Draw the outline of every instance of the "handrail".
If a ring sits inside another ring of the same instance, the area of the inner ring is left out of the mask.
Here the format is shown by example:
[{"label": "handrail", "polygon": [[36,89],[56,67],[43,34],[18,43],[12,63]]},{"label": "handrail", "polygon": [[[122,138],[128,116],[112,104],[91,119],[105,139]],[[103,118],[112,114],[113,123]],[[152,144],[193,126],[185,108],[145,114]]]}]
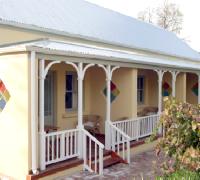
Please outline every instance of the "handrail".
[{"label": "handrail", "polygon": [[48,137],[46,136],[51,136],[61,134],[68,133],[76,131],[80,131],[77,129],[72,129],[68,130],[65,130],[52,132],[46,133],[47,134],[44,136]]},{"label": "handrail", "polygon": [[118,156],[122,157],[122,158],[125,162],[130,163],[130,142],[131,138],[121,130],[117,127],[114,125],[109,121],[108,123],[107,121],[110,130],[111,140],[111,146],[112,151],[114,151]]},{"label": "handrail", "polygon": [[112,124],[115,124],[125,122],[129,122],[135,120],[135,121],[145,118],[151,117],[158,116],[158,114],[152,114],[154,115],[144,116],[132,118],[127,119],[127,120],[113,121]]},{"label": "handrail", "polygon": [[159,114],[154,114],[152,115],[140,117],[132,118],[125,120],[118,121],[112,122],[112,126],[113,125],[118,128],[131,138],[131,140],[137,140],[140,138],[148,136],[152,134],[157,126],[158,121],[160,116]]},{"label": "handrail", "polygon": [[83,129],[79,131],[83,132],[82,133],[83,141],[83,151],[84,169],[87,169],[88,171],[97,173],[101,175],[102,173],[103,175],[103,153],[104,145],[100,142],[87,131],[88,130]]},{"label": "handrail", "polygon": [[112,129],[113,128],[126,138],[129,140],[131,140],[131,137],[126,134],[120,129],[115,126],[110,122],[108,122],[111,127],[112,125]]},{"label": "handrail", "polygon": [[104,147],[104,145],[100,142],[93,136],[87,131],[84,129],[81,130],[85,133],[85,134],[91,138],[91,140],[92,140],[103,149]]}]

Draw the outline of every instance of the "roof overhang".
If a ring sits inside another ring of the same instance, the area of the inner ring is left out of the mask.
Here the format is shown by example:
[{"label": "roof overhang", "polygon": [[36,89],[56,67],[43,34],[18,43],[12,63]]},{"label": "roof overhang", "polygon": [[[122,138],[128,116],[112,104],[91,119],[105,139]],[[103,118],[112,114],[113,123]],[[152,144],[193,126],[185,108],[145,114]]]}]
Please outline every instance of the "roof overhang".
[{"label": "roof overhang", "polygon": [[94,47],[81,45],[79,44],[71,44],[69,43],[50,40],[40,40],[38,41],[30,42],[30,43],[10,45],[10,46],[0,48],[0,54],[5,53],[20,51],[34,51],[37,53],[60,55],[74,57],[79,57],[93,59],[97,59],[107,61],[138,64],[151,65],[165,67],[171,67],[175,68],[184,69],[200,70],[200,61],[196,60],[186,59],[175,58],[177,59],[164,58],[156,57],[148,55],[130,52],[110,49],[106,48]]}]

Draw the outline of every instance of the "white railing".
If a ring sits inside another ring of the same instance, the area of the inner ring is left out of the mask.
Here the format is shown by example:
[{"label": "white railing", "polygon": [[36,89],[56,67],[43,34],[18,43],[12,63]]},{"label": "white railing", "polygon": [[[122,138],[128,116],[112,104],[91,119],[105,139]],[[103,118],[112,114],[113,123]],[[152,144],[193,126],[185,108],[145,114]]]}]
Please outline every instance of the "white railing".
[{"label": "white railing", "polygon": [[45,163],[46,165],[54,163],[78,156],[78,144],[77,146],[78,138],[78,134],[79,130],[77,129],[73,129],[71,130],[67,130],[55,132],[47,133],[45,136],[45,141],[46,145],[45,147],[46,151],[45,156]]},{"label": "white railing", "polygon": [[110,122],[105,122],[108,123],[110,132],[111,147],[112,151],[113,151],[124,160],[125,162],[130,163],[130,140],[132,139],[121,130],[117,127],[115,126]]},{"label": "white railing", "polygon": [[100,175],[103,174],[103,153],[104,145],[101,143],[87,131],[84,129],[82,130],[83,140],[83,151],[84,169],[85,169],[91,172],[94,172],[100,174]]},{"label": "white railing", "polygon": [[130,140],[137,140],[140,138],[145,137],[151,135],[154,131],[155,127],[156,128],[159,121],[160,116],[157,114],[153,115],[141,117],[133,118],[127,120],[112,122],[112,124],[116,126],[116,127],[120,129],[132,139]]}]

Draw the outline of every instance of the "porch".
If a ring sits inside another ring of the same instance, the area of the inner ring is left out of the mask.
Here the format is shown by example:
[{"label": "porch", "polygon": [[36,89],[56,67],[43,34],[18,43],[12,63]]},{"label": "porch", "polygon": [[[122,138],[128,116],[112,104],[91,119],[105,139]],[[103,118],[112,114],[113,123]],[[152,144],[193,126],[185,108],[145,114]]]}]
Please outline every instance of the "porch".
[{"label": "porch", "polygon": [[[38,56],[39,86],[39,138],[40,142],[39,149],[40,170],[44,171],[47,166],[74,158],[83,159],[83,169],[102,174],[104,164],[103,157],[105,149],[110,151],[123,162],[130,163],[130,147],[131,141],[137,141],[151,135],[157,125],[162,109],[162,100],[163,96],[168,96],[179,97],[183,99],[185,95],[176,92],[182,88],[183,78],[185,71],[181,72],[178,69],[147,65],[143,66],[109,62],[105,60],[105,56],[103,60],[92,60],[81,57],[72,58],[67,56],[60,58],[60,56],[43,56],[42,54]],[[84,127],[83,116],[91,114],[101,117],[99,128],[100,134],[105,134],[105,140],[99,139],[87,131]],[[44,130],[48,126],[54,126],[57,131],[53,132]],[[140,114],[144,109],[149,107],[155,109],[145,114]],[[33,165],[33,173],[37,172]],[[168,85],[165,90],[164,84]],[[161,128],[158,133],[162,134]],[[35,141],[33,135],[33,142]]]},{"label": "porch", "polygon": [[[137,116],[137,80],[138,78],[136,69],[130,68],[120,68],[116,66],[113,67],[109,65],[106,66],[102,65],[94,66],[94,64],[86,64],[87,71],[83,67],[83,63],[63,62],[56,61],[40,60],[40,67],[44,66],[44,70],[46,74],[45,80],[41,78],[40,83],[44,83],[43,95],[44,103],[44,130],[48,130],[44,134],[45,150],[44,167],[51,164],[77,157],[84,159],[84,168],[90,171],[101,173],[104,166],[103,163],[103,159],[104,147],[117,157],[117,162],[122,161],[126,163],[130,163],[130,141],[135,141],[152,134],[157,124],[159,116],[155,111],[152,115],[138,118],[133,118]],[[90,120],[88,125],[83,122],[84,114],[92,112],[101,119],[98,123],[100,136],[95,137],[94,134],[90,134],[87,130],[82,128],[84,126],[92,125]],[[85,81],[79,77],[81,67],[84,73]],[[76,107],[78,110],[77,115],[75,115],[73,121],[71,115],[76,114]],[[66,124],[63,123],[63,118],[67,118]],[[107,120],[105,121],[103,119],[116,119],[113,121]],[[79,89],[81,89],[85,93],[81,94]],[[125,106],[129,100],[130,101],[129,106]],[[80,100],[81,97],[82,105],[79,104]],[[107,84],[105,84],[105,79],[107,79]],[[115,95],[112,94],[113,88]],[[81,105],[82,110],[78,109]],[[130,97],[126,95],[130,93]],[[52,129],[48,127],[56,127]],[[98,137],[106,137],[102,138],[98,139]],[[112,105],[112,112],[111,109],[111,103]],[[80,119],[80,113],[82,114]],[[52,130],[56,132],[51,132]],[[83,146],[83,151],[81,150]]]}]

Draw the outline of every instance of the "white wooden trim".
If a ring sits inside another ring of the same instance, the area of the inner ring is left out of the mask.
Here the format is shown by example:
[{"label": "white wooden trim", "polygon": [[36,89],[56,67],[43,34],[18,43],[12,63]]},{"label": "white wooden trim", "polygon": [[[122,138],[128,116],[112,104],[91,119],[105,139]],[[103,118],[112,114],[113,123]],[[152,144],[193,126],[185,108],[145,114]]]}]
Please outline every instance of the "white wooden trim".
[{"label": "white wooden trim", "polygon": [[40,127],[39,125],[40,135],[40,170],[45,170],[46,166],[45,165],[45,139],[44,122],[44,77],[45,71],[44,73],[45,67],[45,60],[43,59],[39,61],[39,74],[40,72],[39,86],[40,90],[39,88],[39,121]]},{"label": "white wooden trim", "polygon": [[100,64],[97,65],[102,68],[105,72],[106,76],[107,91],[106,102],[106,115],[105,130],[105,148],[107,149],[111,149],[111,145],[110,141],[111,143],[110,134],[110,128],[109,130],[110,126],[106,122],[110,122],[111,120],[111,104],[110,100],[111,98],[110,93],[111,93],[110,89],[112,77],[114,71],[120,67],[118,66],[111,67],[111,65],[105,65],[107,66]]},{"label": "white wooden trim", "polygon": [[162,110],[162,84],[163,76],[166,71],[167,70],[159,69],[155,69],[156,73],[157,71],[158,79],[158,113],[161,114]]},{"label": "white wooden trim", "polygon": [[32,170],[33,174],[37,174],[38,173],[37,166],[37,134],[36,135],[37,130],[36,121],[36,94],[35,90],[36,86],[36,64],[35,58],[36,58],[35,54],[36,54],[34,50],[33,52],[32,50],[30,59],[31,63],[31,143],[32,151],[31,155],[32,159]]},{"label": "white wooden trim", "polygon": [[170,70],[172,71],[168,71],[171,73],[172,77],[172,96],[175,97],[176,93],[176,79],[177,75],[181,72],[180,71],[176,71]]}]

